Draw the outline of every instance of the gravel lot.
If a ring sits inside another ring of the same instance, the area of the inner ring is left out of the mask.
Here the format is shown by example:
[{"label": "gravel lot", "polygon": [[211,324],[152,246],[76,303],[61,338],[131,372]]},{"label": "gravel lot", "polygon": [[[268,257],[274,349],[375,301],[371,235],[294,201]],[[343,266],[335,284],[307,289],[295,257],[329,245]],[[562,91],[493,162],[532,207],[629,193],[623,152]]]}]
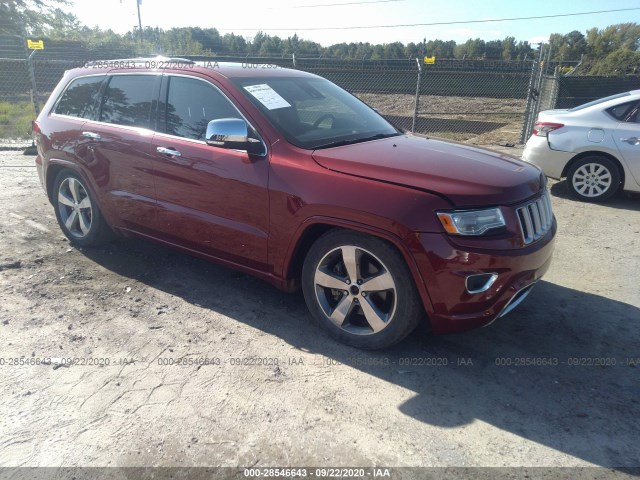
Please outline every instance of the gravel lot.
[{"label": "gravel lot", "polygon": [[[71,247],[57,227],[52,209],[41,190],[32,158],[15,152],[0,152],[0,349],[0,466],[577,466],[640,467],[639,415],[640,411],[640,198],[621,196],[603,207],[568,200],[564,182],[551,185],[559,232],[552,268],[519,309],[487,328],[456,336],[429,337],[419,330],[399,346],[384,353],[365,353],[334,343],[312,324],[301,295],[282,293],[256,279],[143,241],[119,240],[104,249],[80,250]],[[194,365],[204,358],[215,364]]]}]

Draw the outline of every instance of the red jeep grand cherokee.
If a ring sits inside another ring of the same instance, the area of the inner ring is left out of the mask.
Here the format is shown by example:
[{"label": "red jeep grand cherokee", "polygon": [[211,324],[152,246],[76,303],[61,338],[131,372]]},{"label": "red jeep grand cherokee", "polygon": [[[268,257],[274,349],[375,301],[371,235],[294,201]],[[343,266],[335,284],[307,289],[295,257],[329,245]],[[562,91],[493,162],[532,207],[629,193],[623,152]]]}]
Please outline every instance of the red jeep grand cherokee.
[{"label": "red jeep grand cherokee", "polygon": [[457,332],[488,324],[517,306],[549,267],[556,227],[544,176],[536,167],[511,157],[463,145],[406,135],[361,101],[323,78],[300,71],[240,64],[205,64],[176,59],[137,59],[89,66],[67,72],[34,124],[38,146],[37,166],[40,177],[64,234],[78,246],[92,246],[109,238],[111,232],[148,238],[260,277],[289,292],[301,286],[311,314],[332,336],[345,343],[365,349],[384,348],[401,340],[426,318],[434,333]]}]

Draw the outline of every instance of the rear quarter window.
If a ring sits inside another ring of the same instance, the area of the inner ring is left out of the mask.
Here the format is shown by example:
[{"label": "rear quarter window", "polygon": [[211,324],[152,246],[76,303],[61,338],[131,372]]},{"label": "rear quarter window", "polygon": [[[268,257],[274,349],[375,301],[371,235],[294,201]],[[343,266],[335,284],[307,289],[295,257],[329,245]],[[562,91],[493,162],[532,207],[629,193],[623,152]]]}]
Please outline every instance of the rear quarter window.
[{"label": "rear quarter window", "polygon": [[625,121],[629,115],[636,107],[638,103],[637,101],[631,101],[633,102],[628,102],[618,105],[611,107],[606,110],[609,115],[620,121]]},{"label": "rear quarter window", "polygon": [[63,93],[55,106],[54,113],[61,115],[83,118],[90,118],[94,111],[94,107],[100,91],[100,88],[105,76],[96,76],[77,78],[70,83],[68,87]]}]

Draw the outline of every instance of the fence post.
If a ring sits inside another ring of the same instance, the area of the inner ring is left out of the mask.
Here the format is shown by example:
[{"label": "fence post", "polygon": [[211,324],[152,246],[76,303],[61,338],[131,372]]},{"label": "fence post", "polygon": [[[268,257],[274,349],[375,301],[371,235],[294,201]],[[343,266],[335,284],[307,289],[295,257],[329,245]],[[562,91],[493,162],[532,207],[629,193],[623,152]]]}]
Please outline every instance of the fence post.
[{"label": "fence post", "polygon": [[27,57],[28,67],[31,85],[31,97],[33,105],[36,119],[40,112],[39,101],[36,84],[35,72],[32,59],[37,50],[33,50],[31,54]]},{"label": "fence post", "polygon": [[412,124],[411,133],[415,133],[415,131],[419,106],[421,79],[422,68],[420,62],[418,58],[415,58],[418,69],[418,72],[416,88],[415,104],[414,109]]},{"label": "fence post", "polygon": [[33,50],[30,54],[28,48],[27,41],[28,37],[24,22],[22,23],[23,39],[23,47],[27,63],[31,86],[31,99],[35,114],[35,119],[39,114],[40,110],[39,105],[39,101],[37,93],[35,74],[32,59],[37,50]]},{"label": "fence post", "polygon": [[557,104],[557,100],[559,92],[559,85],[561,77],[561,72],[557,66],[554,73],[553,83],[553,87],[551,93],[549,104],[549,109],[555,109]]},{"label": "fence post", "polygon": [[546,72],[551,61],[552,46],[549,44],[546,54],[546,60],[543,60],[542,50],[540,57],[541,61],[539,74],[537,83],[534,90],[538,94],[533,96],[533,106],[530,117],[530,133],[532,129],[540,111],[542,100],[542,91],[543,79]]},{"label": "fence post", "polygon": [[520,143],[526,143],[529,136],[535,120],[532,116],[535,115],[535,110],[534,106],[535,100],[535,96],[540,94],[536,90],[535,86],[538,75],[536,73],[543,55],[543,44],[541,44],[539,56],[537,62],[534,58],[532,65],[531,74],[528,88],[526,108],[524,115],[522,131],[521,132]]}]

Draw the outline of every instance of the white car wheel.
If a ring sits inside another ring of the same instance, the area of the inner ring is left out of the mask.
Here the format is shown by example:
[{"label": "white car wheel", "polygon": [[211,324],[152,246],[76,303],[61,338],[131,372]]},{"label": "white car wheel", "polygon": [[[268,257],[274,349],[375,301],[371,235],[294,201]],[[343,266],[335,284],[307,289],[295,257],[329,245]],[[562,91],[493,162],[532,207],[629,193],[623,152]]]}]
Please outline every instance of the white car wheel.
[{"label": "white car wheel", "polygon": [[609,159],[605,157],[593,156],[582,158],[570,168],[567,178],[569,188],[573,195],[582,200],[596,202],[605,200],[609,198],[617,192],[620,186],[620,175],[617,166]]}]

